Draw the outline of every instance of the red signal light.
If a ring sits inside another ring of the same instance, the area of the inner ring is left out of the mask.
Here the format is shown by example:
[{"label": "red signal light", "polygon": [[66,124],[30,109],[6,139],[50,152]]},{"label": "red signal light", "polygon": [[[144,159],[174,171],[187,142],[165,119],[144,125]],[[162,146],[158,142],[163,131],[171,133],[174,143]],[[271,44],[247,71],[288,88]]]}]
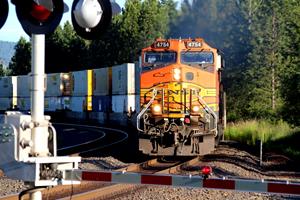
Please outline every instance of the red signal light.
[{"label": "red signal light", "polygon": [[32,11],[30,12],[31,16],[38,20],[38,21],[43,22],[47,20],[51,14],[51,11],[50,11],[43,6],[42,5],[38,5],[35,3],[33,3],[32,6]]},{"label": "red signal light", "polygon": [[186,124],[190,124],[190,118],[186,117],[184,120],[184,121]]},{"label": "red signal light", "polygon": [[[63,0],[12,0],[16,7],[16,12],[18,19],[22,26],[25,32],[30,36],[33,34],[48,34],[53,32],[59,24],[63,14],[64,10],[64,4]],[[39,2],[40,3],[36,3],[36,1]]]},{"label": "red signal light", "polygon": [[208,177],[212,172],[212,168],[209,166],[204,166],[201,171],[203,175],[203,176]]}]

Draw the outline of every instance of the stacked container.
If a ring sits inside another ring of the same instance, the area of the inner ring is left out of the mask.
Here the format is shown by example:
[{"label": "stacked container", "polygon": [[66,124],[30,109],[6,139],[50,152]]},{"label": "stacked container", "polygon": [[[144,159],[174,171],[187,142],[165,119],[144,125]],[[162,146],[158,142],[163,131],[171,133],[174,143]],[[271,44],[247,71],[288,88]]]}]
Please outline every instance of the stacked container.
[{"label": "stacked container", "polygon": [[1,111],[5,111],[12,108],[16,108],[17,104],[17,92],[16,83],[17,77],[15,76],[12,76],[8,77],[0,77],[0,109]]},{"label": "stacked container", "polygon": [[106,113],[111,111],[111,104],[112,84],[112,70],[111,66],[106,68],[94,69],[93,72],[93,91],[92,108],[93,112],[104,112]]},{"label": "stacked container", "polygon": [[30,78],[32,78],[28,75],[23,75],[21,76],[17,76],[17,105],[19,109],[25,111],[29,111],[31,108],[31,96],[30,91],[31,83]]},{"label": "stacked container", "polygon": [[54,111],[59,110],[66,109],[70,107],[69,102],[69,97],[72,93],[72,81],[69,73],[55,73],[51,74],[47,74],[47,85],[45,95],[45,111]]},{"label": "stacked container", "polygon": [[73,72],[71,73],[72,79],[71,77],[73,84],[72,95],[70,98],[70,110],[77,112],[91,111],[92,109],[92,94],[93,90],[92,77],[92,70],[82,70],[84,71],[79,71]]},{"label": "stacked container", "polygon": [[139,75],[138,77],[139,72],[138,65],[136,65],[132,63],[126,63],[128,64],[123,64],[118,66],[114,66],[112,69],[112,112],[123,113],[131,113],[129,112],[139,111],[139,101],[138,80],[137,82]]}]

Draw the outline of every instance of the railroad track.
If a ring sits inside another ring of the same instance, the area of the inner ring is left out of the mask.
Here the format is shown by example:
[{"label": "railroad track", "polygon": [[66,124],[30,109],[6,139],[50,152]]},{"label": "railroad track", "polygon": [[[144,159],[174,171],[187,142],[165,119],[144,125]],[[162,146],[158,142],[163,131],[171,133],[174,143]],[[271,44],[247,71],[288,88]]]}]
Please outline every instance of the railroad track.
[{"label": "railroad track", "polygon": [[83,142],[70,145],[63,147],[58,148],[58,154],[61,155],[79,154],[83,156],[88,156],[98,151],[123,142],[128,139],[128,134],[124,131],[118,129],[114,129],[110,128],[94,126],[84,125],[72,124],[58,123],[54,123],[55,128],[56,127],[62,127],[60,126],[85,129],[90,131],[97,132],[99,133],[99,137],[94,138],[88,141]]},{"label": "railroad track", "polygon": [[[63,186],[58,186],[46,189],[42,191],[43,199],[54,200],[60,199],[61,200],[70,199],[74,200],[97,199],[109,199],[123,193],[127,193],[128,191],[140,189],[147,186],[136,185],[126,184],[113,184],[94,182],[83,182],[79,185]],[[189,158],[186,158],[176,160],[168,158],[157,158],[138,164],[134,164],[116,171],[120,171],[146,173],[150,174],[159,173],[168,173],[175,172],[178,166],[184,163],[191,162],[196,162],[194,161],[185,161]],[[0,199],[1,200],[14,200],[18,199],[18,195],[12,195]],[[29,197],[25,195],[24,200],[29,199]]]},{"label": "railroad track", "polygon": [[[211,165],[213,169],[213,177],[237,177],[239,173],[235,173],[236,168],[224,169],[224,165],[233,165],[253,174],[253,173],[257,174],[261,177],[267,178],[276,177],[283,178],[290,175],[294,178],[297,177],[298,172],[274,171],[265,172],[262,168],[257,165],[257,159],[245,153],[241,155],[239,150],[235,150],[227,149],[224,151],[221,147],[221,152],[218,150],[210,155],[184,160],[180,160],[165,158],[154,159],[138,164],[131,165],[125,168],[120,169],[117,171],[132,172],[136,172],[145,174],[147,173],[152,174],[154,173],[171,174],[199,175],[202,166]],[[111,199],[118,196],[130,194],[130,192],[149,187],[144,185],[116,184],[111,184],[95,182],[83,182],[79,185],[67,186],[59,186],[52,188],[43,191],[43,198],[48,199]],[[17,199],[17,195],[13,196],[0,199],[0,200]],[[251,178],[257,178],[256,176]]]}]

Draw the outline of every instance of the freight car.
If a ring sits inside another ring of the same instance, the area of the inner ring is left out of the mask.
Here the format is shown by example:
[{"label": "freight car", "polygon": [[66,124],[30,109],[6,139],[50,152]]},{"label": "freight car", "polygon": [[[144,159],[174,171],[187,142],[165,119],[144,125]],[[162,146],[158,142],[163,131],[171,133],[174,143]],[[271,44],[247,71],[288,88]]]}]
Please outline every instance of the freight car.
[{"label": "freight car", "polygon": [[3,110],[5,110],[10,108],[14,108],[17,104],[17,98],[16,100],[17,94],[17,90],[16,86],[17,82],[16,76],[10,76],[8,77],[0,77],[0,111]]},{"label": "freight car", "polygon": [[223,133],[223,114],[221,77],[221,73],[223,66],[222,58],[217,49],[211,47],[201,38],[194,39],[158,39],[150,46],[142,50],[141,65],[140,87],[141,103],[142,110],[137,117],[137,128],[140,133],[139,147],[145,154],[170,155],[201,155],[206,154],[214,150],[215,144]]},{"label": "freight car", "polygon": [[[47,113],[59,112],[69,118],[94,120],[101,123],[118,123],[125,126],[134,119],[134,113],[139,112],[139,64],[126,63],[125,64],[104,68],[76,71],[65,73],[57,73],[47,74],[45,78],[46,85],[45,88],[45,97],[44,108]],[[0,77],[0,110],[5,111],[14,107],[21,111],[30,111],[30,75],[21,75],[23,76],[5,77]]]}]

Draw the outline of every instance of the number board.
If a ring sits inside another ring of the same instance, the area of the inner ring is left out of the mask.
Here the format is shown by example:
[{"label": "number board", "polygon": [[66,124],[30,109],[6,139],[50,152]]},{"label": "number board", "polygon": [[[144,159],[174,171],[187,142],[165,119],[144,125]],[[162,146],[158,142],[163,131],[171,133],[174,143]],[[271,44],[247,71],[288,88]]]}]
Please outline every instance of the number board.
[{"label": "number board", "polygon": [[189,48],[198,48],[202,46],[202,43],[197,41],[190,41],[186,42],[186,47]]},{"label": "number board", "polygon": [[170,47],[170,43],[167,41],[157,41],[156,43],[155,41],[154,47],[157,48],[169,48]]}]

